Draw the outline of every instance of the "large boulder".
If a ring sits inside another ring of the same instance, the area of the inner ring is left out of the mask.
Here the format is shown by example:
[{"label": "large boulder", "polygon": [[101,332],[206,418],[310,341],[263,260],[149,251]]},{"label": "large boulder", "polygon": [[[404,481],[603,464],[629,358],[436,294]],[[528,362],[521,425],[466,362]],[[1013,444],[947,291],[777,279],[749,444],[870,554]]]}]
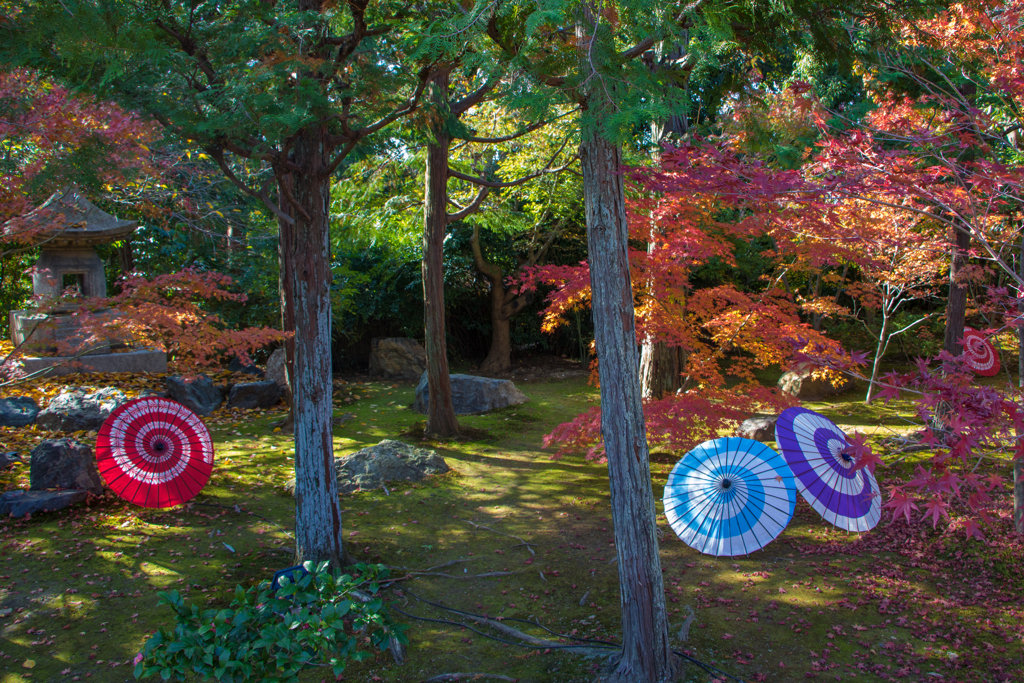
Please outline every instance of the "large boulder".
[{"label": "large boulder", "polygon": [[282,392],[277,383],[271,380],[234,384],[228,395],[228,408],[267,408],[273,406],[280,400]]},{"label": "large boulder", "polygon": [[844,393],[849,386],[850,380],[843,378],[838,386],[827,379],[813,376],[810,369],[797,369],[788,371],[778,380],[777,386],[782,392],[793,396],[801,400],[818,400]]},{"label": "large boulder", "polygon": [[92,449],[88,445],[69,439],[44,440],[32,450],[30,466],[30,490],[65,489],[83,490],[97,495],[103,493],[103,483],[98,472]]},{"label": "large boulder", "polygon": [[34,491],[17,490],[0,493],[0,518],[9,516],[17,518],[41,512],[49,512],[59,510],[87,499],[88,492],[81,490],[49,491]]},{"label": "large boulder", "polygon": [[369,361],[369,375],[373,377],[415,379],[421,375],[426,369],[426,354],[424,348],[416,340],[408,338],[373,338],[371,342],[371,351]]},{"label": "large boulder", "polygon": [[168,397],[184,405],[197,414],[203,416],[210,414],[223,403],[223,393],[207,375],[201,375],[189,381],[179,376],[166,377],[165,382]]},{"label": "large boulder", "polygon": [[737,437],[755,440],[761,442],[775,441],[775,429],[779,416],[756,415],[742,422],[737,429],[736,434]]},{"label": "large boulder", "polygon": [[56,398],[51,400],[46,409],[39,413],[36,418],[36,424],[42,429],[54,431],[63,431],[98,430],[109,415],[119,406],[129,400],[122,391],[109,387],[92,392],[77,388],[64,389]]},{"label": "large boulder", "polygon": [[288,385],[286,374],[286,354],[284,348],[277,348],[267,360],[264,379],[273,381],[284,391]]},{"label": "large boulder", "polygon": [[[434,451],[419,448],[393,440],[385,440],[376,445],[364,448],[348,456],[335,459],[339,493],[344,494],[359,490],[367,490],[381,488],[386,482],[399,481],[420,481],[428,476],[448,472],[450,468],[441,456]],[[289,490],[294,491],[294,479],[286,485]]]},{"label": "large boulder", "polygon": [[0,427],[22,427],[32,424],[40,411],[35,401],[28,397],[17,396],[13,397],[0,399]]},{"label": "large boulder", "polygon": [[[529,399],[509,380],[497,379],[460,374],[450,375],[453,403],[456,414],[467,414],[484,412],[525,403]],[[429,391],[427,373],[424,372],[417,387],[413,409],[422,414],[427,414],[429,403]]]}]

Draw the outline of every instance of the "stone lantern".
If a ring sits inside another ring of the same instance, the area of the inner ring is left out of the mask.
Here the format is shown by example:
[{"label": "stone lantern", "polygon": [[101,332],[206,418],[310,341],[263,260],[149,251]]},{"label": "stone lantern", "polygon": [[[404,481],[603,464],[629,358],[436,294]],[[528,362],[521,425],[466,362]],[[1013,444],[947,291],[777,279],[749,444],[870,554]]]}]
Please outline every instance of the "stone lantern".
[{"label": "stone lantern", "polygon": [[[32,276],[34,296],[43,303],[57,299],[68,287],[76,287],[83,297],[102,298],[107,296],[104,264],[95,250],[95,246],[127,237],[136,229],[138,222],[118,219],[92,204],[76,188],[72,187],[53,195],[42,205],[18,221],[18,230],[29,236],[25,241],[42,248]],[[24,344],[26,350],[40,357],[22,357],[23,369],[31,373],[50,367],[50,374],[58,375],[73,372],[166,372],[166,354],[160,351],[142,350],[113,353],[109,345],[103,345],[76,359],[56,357],[56,339],[72,339],[79,335],[71,312],[76,306],[68,304],[55,309],[49,316],[32,310],[11,311],[9,317],[11,338],[15,345]],[[116,311],[108,311],[105,315],[114,316]]]}]

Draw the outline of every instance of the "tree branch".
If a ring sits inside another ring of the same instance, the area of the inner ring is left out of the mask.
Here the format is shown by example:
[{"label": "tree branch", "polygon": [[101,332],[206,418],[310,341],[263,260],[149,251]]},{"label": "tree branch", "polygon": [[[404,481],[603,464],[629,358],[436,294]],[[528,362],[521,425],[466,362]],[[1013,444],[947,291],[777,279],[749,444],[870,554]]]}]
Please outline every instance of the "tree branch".
[{"label": "tree branch", "polygon": [[482,101],[486,95],[494,89],[500,81],[500,79],[488,79],[482,86],[472,93],[450,105],[451,112],[457,116],[463,113],[473,106]]},{"label": "tree branch", "polygon": [[479,208],[481,204],[489,194],[491,188],[485,186],[481,187],[476,196],[470,204],[454,214],[448,214],[446,218],[446,225],[463,219],[476,212]]}]

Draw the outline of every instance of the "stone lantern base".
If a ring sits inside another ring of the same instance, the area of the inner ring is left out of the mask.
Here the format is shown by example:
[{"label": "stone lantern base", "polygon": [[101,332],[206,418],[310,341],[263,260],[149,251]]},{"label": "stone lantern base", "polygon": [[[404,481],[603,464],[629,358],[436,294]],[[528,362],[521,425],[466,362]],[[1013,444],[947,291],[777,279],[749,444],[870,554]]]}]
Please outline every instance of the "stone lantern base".
[{"label": "stone lantern base", "polygon": [[127,372],[139,374],[144,373],[167,373],[168,369],[166,353],[162,351],[144,349],[119,353],[107,353],[83,356],[75,358],[51,356],[39,357],[23,357],[19,359],[23,371],[28,374],[40,372],[40,376],[54,377],[74,373],[106,373]]},{"label": "stone lantern base", "polygon": [[[69,314],[41,314],[32,310],[10,311],[9,317],[11,338],[15,345],[23,345],[23,355],[19,360],[25,373],[31,374],[42,371],[40,376],[59,376],[78,372],[95,373],[119,372],[146,373],[167,373],[166,352],[148,349],[129,350],[122,344],[99,344],[79,357],[57,356],[57,340],[73,343],[84,339],[73,316]],[[112,310],[96,314],[112,318],[119,314]]]}]

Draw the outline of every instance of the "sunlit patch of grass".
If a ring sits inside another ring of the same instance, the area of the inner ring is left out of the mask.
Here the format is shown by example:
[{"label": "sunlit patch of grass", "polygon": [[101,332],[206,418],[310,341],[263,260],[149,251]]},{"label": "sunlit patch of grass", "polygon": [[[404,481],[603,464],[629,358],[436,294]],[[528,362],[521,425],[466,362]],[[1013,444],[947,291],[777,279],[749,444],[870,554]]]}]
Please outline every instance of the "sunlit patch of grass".
[{"label": "sunlit patch of grass", "polygon": [[[334,447],[339,456],[392,437],[439,451],[453,469],[448,475],[342,496],[344,542],[358,560],[387,563],[400,581],[386,593],[392,605],[417,616],[459,622],[463,617],[418,601],[414,596],[490,617],[533,619],[558,632],[613,641],[620,638],[618,579],[606,467],[571,457],[555,460],[539,446],[544,433],[591,406],[598,392],[581,380],[521,385],[531,402],[490,414],[459,417],[467,432],[462,439],[441,442],[422,439],[422,416],[411,411],[413,385],[382,382],[349,382],[336,386],[335,414],[354,413],[354,418],[335,429]],[[0,608],[21,609],[1,618],[0,679],[7,681],[123,681],[131,678],[126,664],[155,628],[172,623],[170,611],[156,608],[156,591],[175,588],[200,604],[226,605],[235,584],[252,585],[292,562],[294,499],[283,490],[295,464],[291,437],[273,431],[281,411],[221,411],[208,421],[219,455],[213,479],[192,505],[168,510],[142,510],[108,496],[82,507],[25,521],[0,520]],[[1001,666],[1021,665],[1020,642],[1006,643],[996,633],[1020,633],[1022,615],[1012,602],[1000,611],[965,604],[960,607],[932,607],[970,587],[970,576],[941,575],[890,550],[858,551],[858,544],[889,527],[862,536],[834,530],[801,502],[792,523],[777,541],[746,558],[709,558],[687,547],[659,520],[667,604],[674,633],[678,633],[687,605],[697,609],[688,640],[673,646],[746,680],[794,681],[811,675],[826,680],[876,680],[857,666],[893,665],[902,658],[921,671],[904,678],[917,681],[931,672],[982,682],[982,673],[947,668],[951,649],[968,658],[974,646]],[[537,681],[590,681],[596,661],[570,655],[530,651],[485,639],[457,625],[419,621],[396,615],[412,625],[408,664],[398,668],[385,653],[349,670],[344,681],[416,682],[443,672],[478,671]],[[907,403],[864,406],[860,397],[851,394],[818,407],[845,426],[880,425],[903,430],[910,412]],[[926,543],[948,543],[950,557],[968,547],[972,561],[1011,562],[1006,551],[941,535],[928,527]],[[943,637],[945,626],[922,631],[924,620],[946,620],[951,613],[970,634],[970,646]],[[657,498],[667,473],[682,454],[656,449],[651,457]],[[680,680],[707,683],[708,675],[686,666]],[[14,485],[22,474],[0,473],[0,484]],[[893,601],[898,612],[879,612],[882,599]],[[552,637],[540,629],[516,623],[537,637]]]}]

